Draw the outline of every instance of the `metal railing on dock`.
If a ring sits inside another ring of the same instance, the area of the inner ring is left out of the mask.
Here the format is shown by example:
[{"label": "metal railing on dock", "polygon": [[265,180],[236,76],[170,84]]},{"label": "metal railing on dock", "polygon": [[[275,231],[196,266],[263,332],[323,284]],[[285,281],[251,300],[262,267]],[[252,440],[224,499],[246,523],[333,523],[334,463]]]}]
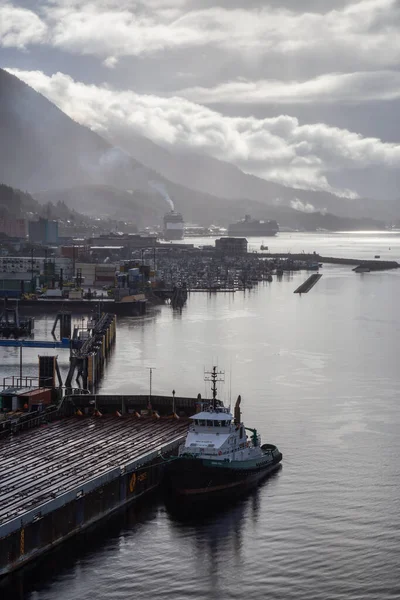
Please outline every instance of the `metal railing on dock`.
[{"label": "metal railing on dock", "polygon": [[7,418],[0,422],[0,440],[12,434],[17,434],[28,429],[35,428],[45,423],[48,423],[61,418],[65,415],[65,411],[64,407],[60,407],[55,405],[51,405],[40,411],[33,411],[26,413],[18,414],[13,414],[11,417]]},{"label": "metal railing on dock", "polygon": [[145,411],[156,411],[161,415],[170,415],[173,413],[178,413],[186,416],[190,416],[194,414],[202,401],[200,394],[195,398],[191,397],[165,396],[155,395],[150,396],[146,395],[90,394],[81,395],[71,394],[65,398],[65,401],[85,413],[93,412],[95,408],[107,414],[115,413],[117,411],[123,414]]}]

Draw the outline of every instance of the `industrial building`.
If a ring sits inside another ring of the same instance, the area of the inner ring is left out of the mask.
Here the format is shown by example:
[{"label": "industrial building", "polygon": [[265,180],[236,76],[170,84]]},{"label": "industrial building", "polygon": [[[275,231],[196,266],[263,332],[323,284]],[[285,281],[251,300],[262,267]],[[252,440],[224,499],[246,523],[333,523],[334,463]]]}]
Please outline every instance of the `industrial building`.
[{"label": "industrial building", "polygon": [[29,241],[33,243],[54,244],[58,244],[59,240],[58,225],[58,221],[54,221],[43,218],[39,218],[39,221],[29,221]]},{"label": "industrial building", "polygon": [[215,248],[217,252],[222,253],[228,255],[243,255],[247,253],[248,243],[246,238],[227,237],[223,237],[215,241]]},{"label": "industrial building", "polygon": [[75,269],[75,278],[78,279],[83,286],[87,287],[98,286],[96,287],[110,286],[114,286],[116,281],[116,273],[119,269],[119,263],[106,263],[104,264],[76,262]]},{"label": "industrial building", "polygon": [[58,280],[62,274],[64,280],[68,279],[72,277],[72,260],[62,257],[56,257],[48,259],[31,255],[32,256],[0,256],[0,297],[18,297],[23,293],[32,292],[42,283],[47,284],[51,284],[53,280]]}]

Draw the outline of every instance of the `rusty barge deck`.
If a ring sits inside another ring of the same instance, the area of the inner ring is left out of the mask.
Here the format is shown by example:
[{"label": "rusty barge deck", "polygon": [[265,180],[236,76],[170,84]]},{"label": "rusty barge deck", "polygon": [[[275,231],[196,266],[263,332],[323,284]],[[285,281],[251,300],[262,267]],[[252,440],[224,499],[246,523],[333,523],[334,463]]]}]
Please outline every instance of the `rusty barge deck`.
[{"label": "rusty barge deck", "polygon": [[70,417],[0,440],[0,459],[2,467],[0,474],[0,576],[12,571],[126,504],[138,498],[158,485],[161,480],[165,456],[175,451],[184,438],[188,425],[188,419],[159,418],[148,417],[139,419],[131,414],[120,417],[111,415],[100,417]]}]

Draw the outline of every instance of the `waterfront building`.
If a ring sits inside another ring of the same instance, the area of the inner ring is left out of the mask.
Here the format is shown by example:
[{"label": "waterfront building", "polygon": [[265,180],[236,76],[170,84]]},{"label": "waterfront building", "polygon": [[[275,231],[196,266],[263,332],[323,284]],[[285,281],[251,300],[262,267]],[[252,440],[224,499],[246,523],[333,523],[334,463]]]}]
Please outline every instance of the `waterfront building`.
[{"label": "waterfront building", "polygon": [[127,234],[120,235],[114,234],[105,235],[105,234],[89,239],[89,245],[98,247],[102,246],[111,247],[116,246],[125,247],[129,249],[146,248],[151,248],[157,246],[157,236],[153,235]]},{"label": "waterfront building", "polygon": [[224,237],[216,240],[215,243],[215,248],[217,252],[229,255],[242,255],[247,253],[248,242],[246,238]]},{"label": "waterfront building", "polygon": [[74,276],[79,280],[80,284],[86,287],[95,287],[114,286],[116,282],[116,273],[119,269],[119,263],[110,262],[105,264],[76,262],[75,267],[75,272]]},{"label": "waterfront building", "polygon": [[51,284],[53,280],[58,280],[62,274],[64,281],[72,277],[72,262],[69,258],[59,257],[48,259],[31,255],[32,256],[0,256],[0,296],[19,296],[21,293],[33,291],[39,284]]}]

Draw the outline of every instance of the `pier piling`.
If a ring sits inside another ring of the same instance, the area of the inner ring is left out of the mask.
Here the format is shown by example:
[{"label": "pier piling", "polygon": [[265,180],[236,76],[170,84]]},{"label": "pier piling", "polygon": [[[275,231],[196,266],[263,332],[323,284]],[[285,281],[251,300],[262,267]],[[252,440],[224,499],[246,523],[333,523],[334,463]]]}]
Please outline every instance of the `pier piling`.
[{"label": "pier piling", "polygon": [[58,322],[60,327],[60,339],[71,338],[71,333],[72,313],[68,311],[59,311],[56,316],[52,330],[53,337],[55,337],[55,333]]},{"label": "pier piling", "polygon": [[91,391],[95,390],[103,374],[106,360],[115,342],[116,334],[116,316],[108,313],[106,313],[96,322],[90,332],[90,336],[84,342],[78,335],[78,330],[75,329],[70,359],[70,367],[68,375],[66,379],[66,388],[71,390],[74,373],[77,369],[77,378],[82,388]]}]

